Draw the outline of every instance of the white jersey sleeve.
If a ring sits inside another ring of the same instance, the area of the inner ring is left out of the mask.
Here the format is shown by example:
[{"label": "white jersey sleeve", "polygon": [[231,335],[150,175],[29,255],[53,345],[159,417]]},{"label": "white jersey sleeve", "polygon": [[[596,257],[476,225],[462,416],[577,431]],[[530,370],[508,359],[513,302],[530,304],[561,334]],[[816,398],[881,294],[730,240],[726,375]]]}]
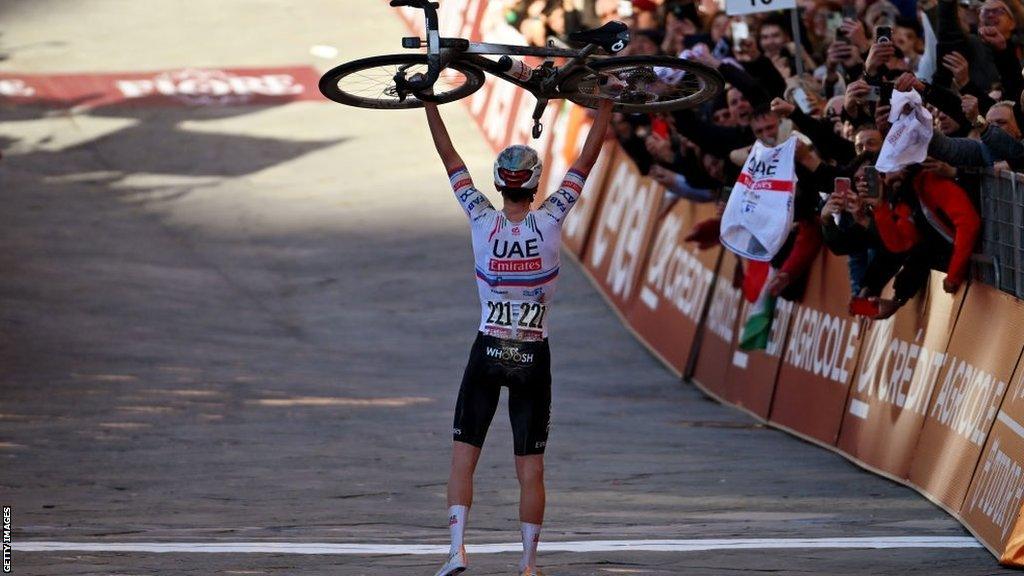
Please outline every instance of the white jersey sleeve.
[{"label": "white jersey sleeve", "polygon": [[560,225],[581,194],[586,180],[587,175],[574,169],[569,169],[559,188],[543,202],[540,209],[546,212]]},{"label": "white jersey sleeve", "polygon": [[478,221],[489,212],[495,210],[488,199],[474,186],[468,170],[463,166],[452,171],[449,175],[451,185],[456,198],[472,222]]}]

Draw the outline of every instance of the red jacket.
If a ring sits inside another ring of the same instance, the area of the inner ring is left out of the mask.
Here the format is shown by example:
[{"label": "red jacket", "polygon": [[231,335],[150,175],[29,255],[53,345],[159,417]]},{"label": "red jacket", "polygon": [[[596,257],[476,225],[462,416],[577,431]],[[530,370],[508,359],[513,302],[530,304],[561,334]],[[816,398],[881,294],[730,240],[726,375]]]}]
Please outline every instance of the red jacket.
[{"label": "red jacket", "polygon": [[[914,178],[913,187],[923,209],[940,219],[938,229],[944,224],[950,225],[953,238],[953,251],[947,270],[947,279],[958,284],[963,282],[966,277],[970,260],[980,229],[980,218],[966,192],[954,182],[929,172],[921,172]],[[894,253],[905,252],[921,241],[921,235],[914,221],[913,207],[901,202],[891,209],[887,202],[881,202],[876,206],[874,214],[877,229],[885,248]],[[927,226],[934,225],[929,223],[921,223]]]}]

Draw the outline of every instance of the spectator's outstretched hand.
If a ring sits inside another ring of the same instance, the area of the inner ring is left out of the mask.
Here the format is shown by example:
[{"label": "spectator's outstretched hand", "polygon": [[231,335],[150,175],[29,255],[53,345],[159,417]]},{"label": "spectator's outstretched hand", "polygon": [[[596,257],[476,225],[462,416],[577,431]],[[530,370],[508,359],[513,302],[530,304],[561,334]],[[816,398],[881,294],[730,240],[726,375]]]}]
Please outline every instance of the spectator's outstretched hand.
[{"label": "spectator's outstretched hand", "polygon": [[788,117],[795,111],[795,105],[781,98],[775,97],[770,104],[771,111],[782,117]]},{"label": "spectator's outstretched hand", "polygon": [[656,134],[650,134],[645,141],[645,145],[648,151],[657,161],[664,162],[671,162],[674,157],[674,153],[671,141]]},{"label": "spectator's outstretched hand", "polygon": [[766,287],[772,297],[778,297],[792,281],[792,279],[789,273],[780,271],[775,276],[767,285]]},{"label": "spectator's outstretched hand", "polygon": [[858,111],[858,107],[863,104],[867,95],[870,91],[870,87],[864,79],[858,79],[848,85],[844,97],[844,107],[849,115],[856,116]]},{"label": "spectator's outstretched hand", "polygon": [[659,165],[656,165],[651,167],[648,175],[664,187],[669,188],[674,184],[675,174],[671,171]]},{"label": "spectator's outstretched hand", "polygon": [[860,51],[866,50],[870,47],[870,43],[866,36],[864,27],[860,20],[847,18],[840,27],[844,32],[851,43]]},{"label": "spectator's outstretched hand", "polygon": [[840,213],[843,211],[845,204],[845,197],[842,193],[833,192],[828,197],[820,213],[820,217],[823,222],[827,221],[835,215]]},{"label": "spectator's outstretched hand", "polygon": [[924,171],[933,173],[944,178],[951,179],[955,178],[957,174],[957,169],[953,166],[940,160],[934,158],[928,157],[921,165]]},{"label": "spectator's outstretched hand", "polygon": [[973,122],[976,117],[980,115],[978,98],[973,95],[962,95],[962,108],[966,117]]},{"label": "spectator's outstretched hand", "polygon": [[894,83],[895,90],[902,92],[907,92],[914,89],[920,92],[924,91],[926,89],[926,85],[911,72],[905,72],[897,78]]},{"label": "spectator's outstretched hand", "polygon": [[895,45],[890,42],[884,42],[882,43],[876,43],[872,44],[865,62],[865,68],[868,73],[873,75],[878,73],[879,69],[890,61],[895,55]]},{"label": "spectator's outstretched hand", "polygon": [[852,68],[862,61],[859,50],[853,44],[838,42],[829,46],[827,53],[827,64],[831,66],[839,64],[848,68]]},{"label": "spectator's outstretched hand", "polygon": [[887,104],[877,106],[875,112],[875,119],[876,125],[879,130],[884,136],[888,131],[891,126],[889,120],[890,109],[892,108]]},{"label": "spectator's outstretched hand", "polygon": [[965,57],[958,52],[953,51],[943,57],[943,66],[953,74],[954,82],[958,88],[963,88],[969,81],[969,63]]},{"label": "spectator's outstretched hand", "polygon": [[982,41],[997,51],[1002,51],[1006,49],[1007,45],[1007,39],[999,31],[995,26],[982,26],[978,28],[978,33]]},{"label": "spectator's outstretched hand", "polygon": [[868,299],[877,303],[879,312],[871,318],[878,320],[889,318],[898,311],[899,307],[893,300],[887,299],[883,299],[875,297],[872,297]]}]

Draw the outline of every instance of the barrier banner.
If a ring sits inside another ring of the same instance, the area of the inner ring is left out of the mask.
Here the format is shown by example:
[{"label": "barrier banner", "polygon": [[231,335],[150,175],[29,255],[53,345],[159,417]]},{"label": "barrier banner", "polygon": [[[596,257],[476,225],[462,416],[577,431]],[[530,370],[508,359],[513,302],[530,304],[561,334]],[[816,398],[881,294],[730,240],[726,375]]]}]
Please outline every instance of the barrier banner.
[{"label": "barrier banner", "polygon": [[[1024,568],[1024,523],[1021,519],[1021,508],[1024,503],[1024,362],[1018,361],[1012,381],[992,426],[960,512],[960,518],[985,545],[997,555],[1002,563]],[[977,287],[972,285],[970,291]]]},{"label": "barrier banner", "polygon": [[726,387],[726,374],[731,356],[733,343],[738,336],[738,320],[742,297],[740,286],[736,285],[738,259],[731,251],[721,248],[721,263],[717,272],[717,280],[708,305],[708,312],[699,343],[699,352],[694,369],[693,380],[709,393],[720,399],[724,398]]},{"label": "barrier banner", "polygon": [[714,204],[698,204],[677,200],[660,220],[641,277],[638,295],[626,313],[627,320],[637,334],[657,356],[679,376],[685,369],[697,331],[697,327],[709,293],[720,248],[698,251],[695,243],[683,241],[696,223],[716,215]]},{"label": "barrier banner", "polygon": [[980,454],[1022,350],[1021,335],[1024,331],[1024,303],[994,288],[981,284],[972,284],[965,297],[962,311],[958,318],[941,368],[938,373],[927,415],[910,469],[909,481],[955,514],[960,510]]},{"label": "barrier banner", "polygon": [[192,68],[158,71],[79,74],[0,74],[0,100],[16,105],[50,106],[59,108],[82,107],[92,108],[115,105],[121,107],[175,107],[179,106],[216,107],[281,104],[302,100],[324,100],[317,87],[320,74],[309,65],[271,68]]},{"label": "barrier banner", "polygon": [[772,421],[810,439],[832,445],[836,442],[850,385],[855,370],[860,339],[860,320],[847,314],[850,294],[847,260],[823,250],[811,270],[803,301],[794,306],[792,323],[778,377],[770,415]]},{"label": "barrier banner", "polygon": [[927,287],[909,301],[890,319],[867,322],[857,370],[843,419],[837,446],[850,457],[876,470],[895,478],[906,479],[929,405],[938,370],[942,366],[950,336],[962,303],[964,290],[955,296],[945,293],[942,288],[944,273],[932,272]]},{"label": "barrier banner", "polygon": [[610,165],[603,200],[591,228],[583,263],[598,287],[620,312],[626,310],[635,293],[636,284],[656,222],[656,214],[663,195],[663,188],[650,178],[642,177],[631,158],[623,153],[617,153]]},{"label": "barrier banner", "polygon": [[793,302],[779,298],[776,302],[766,350],[742,350],[738,347],[739,337],[753,308],[746,300],[742,300],[742,308],[739,315],[740,319],[725,377],[726,385],[724,395],[726,400],[742,407],[764,419],[768,418],[784,347],[792,319]]},{"label": "barrier banner", "polygon": [[619,147],[617,142],[607,142],[604,146],[600,155],[588,177],[582,193],[572,209],[566,217],[562,225],[563,246],[582,260],[594,219],[603,199],[606,179],[616,156]]}]

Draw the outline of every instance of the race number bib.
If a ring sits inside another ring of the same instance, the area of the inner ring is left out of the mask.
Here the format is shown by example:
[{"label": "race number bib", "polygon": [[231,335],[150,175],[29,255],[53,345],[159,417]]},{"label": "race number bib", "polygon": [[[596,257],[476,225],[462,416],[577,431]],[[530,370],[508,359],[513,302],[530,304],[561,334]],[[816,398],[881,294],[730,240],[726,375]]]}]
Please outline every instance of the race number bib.
[{"label": "race number bib", "polygon": [[505,301],[489,300],[484,303],[484,331],[489,334],[500,337],[516,337],[526,339],[539,339],[543,338],[546,309],[545,304],[537,302],[519,301]]}]

